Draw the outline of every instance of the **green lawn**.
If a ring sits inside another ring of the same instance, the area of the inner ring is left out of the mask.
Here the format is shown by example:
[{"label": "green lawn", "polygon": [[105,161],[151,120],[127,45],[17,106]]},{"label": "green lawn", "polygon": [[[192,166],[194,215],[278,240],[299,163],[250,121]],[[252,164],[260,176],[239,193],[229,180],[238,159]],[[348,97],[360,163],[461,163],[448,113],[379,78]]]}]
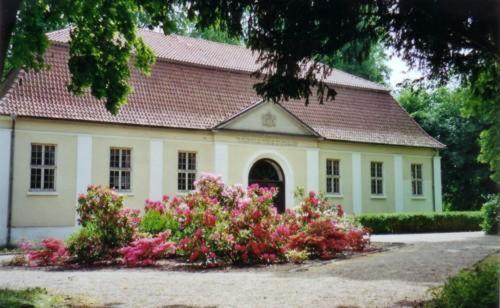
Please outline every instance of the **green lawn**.
[{"label": "green lawn", "polygon": [[6,289],[0,288],[0,308],[15,308],[20,307],[24,308],[33,307],[39,308],[58,307],[92,307],[96,304],[92,300],[84,298],[77,298],[59,295],[49,294],[46,289],[40,288],[29,288],[20,290]]},{"label": "green lawn", "polygon": [[30,288],[21,290],[4,289],[0,289],[0,307],[48,307],[61,306],[63,305],[63,301],[62,297],[58,296],[49,295],[45,289],[39,288]]}]

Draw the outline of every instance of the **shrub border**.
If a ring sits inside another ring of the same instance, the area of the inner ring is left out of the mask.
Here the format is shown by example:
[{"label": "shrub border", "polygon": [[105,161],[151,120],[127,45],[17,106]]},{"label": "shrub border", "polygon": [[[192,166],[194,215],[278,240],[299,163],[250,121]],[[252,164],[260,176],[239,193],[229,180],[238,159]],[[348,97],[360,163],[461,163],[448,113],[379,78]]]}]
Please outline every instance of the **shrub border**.
[{"label": "shrub border", "polygon": [[458,211],[456,212],[426,213],[383,213],[361,214],[355,217],[362,225],[372,230],[373,233],[378,234],[405,233],[449,232],[470,231],[480,231],[483,218],[481,211]]}]

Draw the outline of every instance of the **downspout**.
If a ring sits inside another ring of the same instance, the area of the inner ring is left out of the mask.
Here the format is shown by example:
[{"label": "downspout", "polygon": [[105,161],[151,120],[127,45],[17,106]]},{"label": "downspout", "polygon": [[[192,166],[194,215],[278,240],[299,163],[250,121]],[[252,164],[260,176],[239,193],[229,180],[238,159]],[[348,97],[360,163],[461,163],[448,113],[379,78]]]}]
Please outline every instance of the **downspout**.
[{"label": "downspout", "polygon": [[13,193],[13,189],[14,167],[14,159],[15,137],[15,130],[17,114],[11,114],[12,123],[11,132],[10,152],[9,169],[9,183],[8,198],[7,221],[7,237],[6,242],[7,246],[11,246],[11,235],[12,223]]}]

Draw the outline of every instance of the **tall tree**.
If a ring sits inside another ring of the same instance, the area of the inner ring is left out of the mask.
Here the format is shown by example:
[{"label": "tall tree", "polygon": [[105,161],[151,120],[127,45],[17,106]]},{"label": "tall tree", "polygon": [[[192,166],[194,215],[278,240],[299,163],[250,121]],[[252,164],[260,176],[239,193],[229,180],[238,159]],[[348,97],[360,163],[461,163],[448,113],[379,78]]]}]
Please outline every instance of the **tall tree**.
[{"label": "tall tree", "polygon": [[470,89],[462,88],[452,90],[442,87],[431,91],[421,89],[417,90],[405,89],[399,94],[399,102],[421,126],[429,133],[448,146],[441,151],[442,165],[443,198],[448,209],[455,210],[472,210],[480,208],[488,194],[494,193],[495,185],[489,177],[491,173],[487,165],[478,162],[477,157],[480,151],[480,146],[478,142],[480,133],[487,127],[484,120],[477,118],[469,118],[462,116],[465,107],[477,100],[471,93]]},{"label": "tall tree", "polygon": [[[360,77],[382,84],[387,84],[390,73],[390,69],[387,63],[388,57],[385,51],[383,44],[379,42],[374,42],[367,48],[356,42],[352,42],[343,47],[336,53],[333,55],[324,57],[320,60],[331,67],[339,69]],[[366,51],[366,55],[362,53]]]}]

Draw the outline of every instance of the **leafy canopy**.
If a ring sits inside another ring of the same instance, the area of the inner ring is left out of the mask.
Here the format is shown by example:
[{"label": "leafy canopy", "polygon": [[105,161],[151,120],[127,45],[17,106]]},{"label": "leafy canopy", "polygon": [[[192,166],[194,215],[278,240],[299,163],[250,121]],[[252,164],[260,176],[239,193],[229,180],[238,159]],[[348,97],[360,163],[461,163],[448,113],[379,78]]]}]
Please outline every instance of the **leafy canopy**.
[{"label": "leafy canopy", "polygon": [[489,177],[491,173],[487,165],[478,162],[477,157],[480,151],[478,140],[480,134],[487,126],[485,122],[479,118],[468,118],[463,116],[463,112],[468,105],[476,103],[478,99],[473,96],[468,88],[449,89],[444,86],[431,91],[420,89],[404,89],[398,97],[401,104],[420,125],[430,134],[448,146],[441,151],[442,165],[443,198],[447,208],[451,210],[475,210],[480,209],[488,194],[494,193],[495,186]]},{"label": "leafy canopy", "polygon": [[[362,42],[362,54],[372,45],[364,43],[383,38],[403,54],[404,58],[412,62],[419,60],[427,64],[436,77],[445,78],[450,71],[462,73],[472,78],[487,59],[496,61],[494,14],[475,9],[478,5],[466,1],[434,0],[374,0],[264,1],[224,1],[202,0],[185,1],[139,0],[25,0],[19,16],[13,46],[16,66],[38,69],[44,68],[42,55],[48,46],[44,25],[54,20],[61,20],[72,26],[69,65],[72,77],[69,89],[78,95],[89,88],[95,97],[106,99],[106,107],[115,114],[125,102],[130,91],[129,81],[130,75],[128,64],[133,52],[136,58],[134,64],[141,72],[148,73],[154,61],[153,53],[137,35],[137,26],[160,27],[166,34],[176,30],[175,11],[185,11],[188,18],[194,21],[197,29],[206,29],[214,25],[226,30],[231,37],[245,37],[247,46],[259,52],[261,68],[258,75],[263,78],[254,85],[258,93],[274,101],[292,98],[308,98],[314,86],[321,95],[330,90],[319,80],[328,70],[317,61],[318,57],[335,55],[351,42]],[[486,5],[494,5],[494,1],[484,1]]]},{"label": "leafy canopy", "polygon": [[[254,75],[259,78],[254,86],[258,94],[269,100],[305,99],[306,105],[314,88],[321,100],[333,96],[334,91],[320,80],[331,70],[321,63],[321,59],[335,55],[351,44],[360,46],[354,49],[358,59],[365,58],[374,42],[382,40],[386,46],[391,46],[409,63],[427,71],[429,78],[445,83],[452,76],[458,76],[463,84],[469,86],[473,94],[482,100],[468,108],[470,116],[487,115],[488,127],[481,135],[481,159],[490,163],[491,168],[498,171],[500,146],[500,116],[499,87],[500,81],[497,0],[472,1],[468,0],[331,0],[297,1],[271,0],[267,1],[245,0],[234,1],[196,0],[24,0],[19,14],[3,9],[1,17],[18,18],[12,45],[12,63],[17,67],[39,70],[45,67],[43,55],[48,46],[47,25],[59,23],[72,25],[69,67],[72,77],[68,87],[73,93],[80,94],[90,88],[92,95],[106,100],[106,108],[115,115],[126,101],[131,89],[129,84],[131,55],[135,67],[148,75],[154,62],[154,54],[137,35],[138,25],[162,29],[167,34],[177,29],[175,13],[182,10],[200,31],[215,26],[229,33],[229,37],[244,37],[246,45],[259,53],[260,70]],[[5,61],[5,48],[0,45],[0,69]],[[8,37],[10,27],[1,27],[0,38]],[[18,3],[22,0],[11,0]]]}]

